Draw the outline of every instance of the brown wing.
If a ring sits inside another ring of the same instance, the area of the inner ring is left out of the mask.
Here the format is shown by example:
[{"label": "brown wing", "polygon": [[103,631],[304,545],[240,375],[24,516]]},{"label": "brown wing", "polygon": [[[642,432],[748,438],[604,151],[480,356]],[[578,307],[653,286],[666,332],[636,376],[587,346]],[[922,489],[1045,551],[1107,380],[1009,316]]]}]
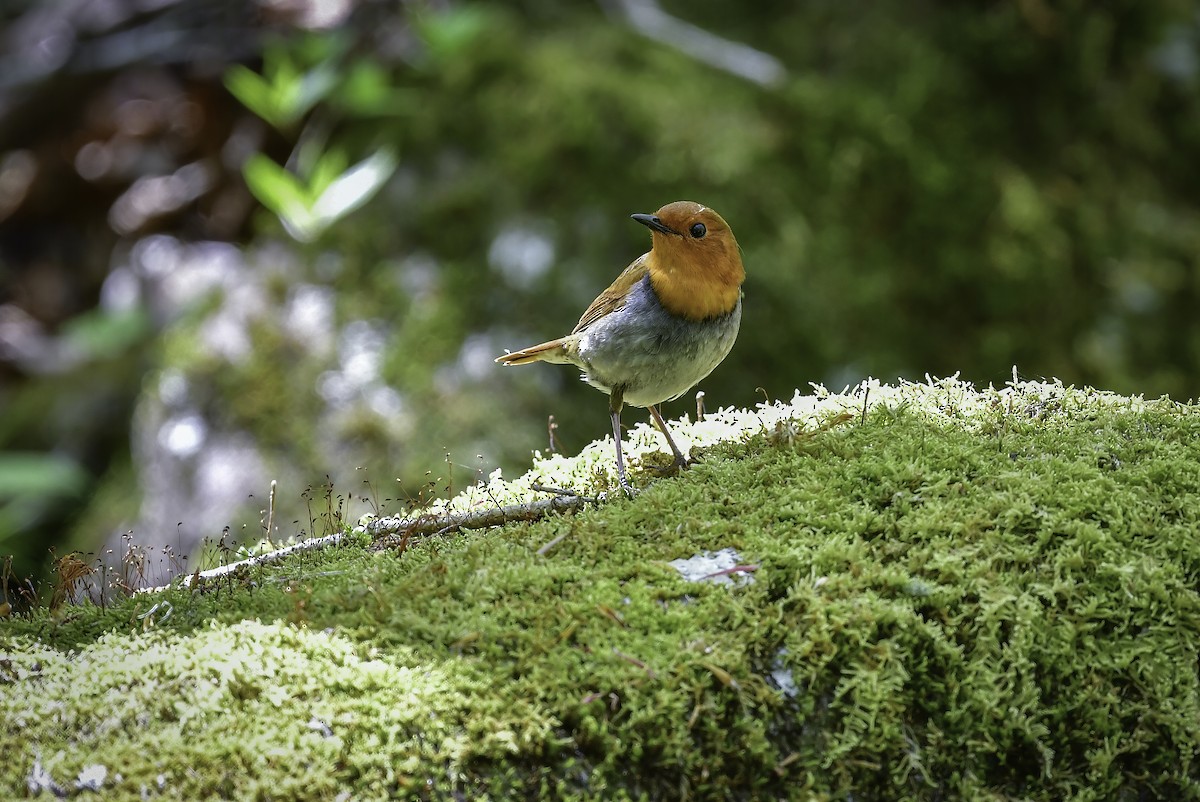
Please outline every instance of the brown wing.
[{"label": "brown wing", "polygon": [[628,266],[607,289],[598,296],[583,314],[571,334],[578,333],[602,317],[625,306],[627,293],[635,285],[649,272],[648,253],[641,256]]}]

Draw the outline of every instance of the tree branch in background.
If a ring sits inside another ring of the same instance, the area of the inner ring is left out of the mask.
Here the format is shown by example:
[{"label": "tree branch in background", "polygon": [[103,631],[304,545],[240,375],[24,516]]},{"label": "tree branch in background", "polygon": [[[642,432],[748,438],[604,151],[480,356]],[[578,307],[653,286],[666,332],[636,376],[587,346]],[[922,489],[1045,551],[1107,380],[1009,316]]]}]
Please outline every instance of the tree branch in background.
[{"label": "tree branch in background", "polygon": [[612,0],[625,18],[639,33],[676,48],[698,60],[716,68],[765,86],[777,85],[785,78],[786,71],[782,63],[771,55],[742,44],[725,39],[664,12],[655,0]]}]

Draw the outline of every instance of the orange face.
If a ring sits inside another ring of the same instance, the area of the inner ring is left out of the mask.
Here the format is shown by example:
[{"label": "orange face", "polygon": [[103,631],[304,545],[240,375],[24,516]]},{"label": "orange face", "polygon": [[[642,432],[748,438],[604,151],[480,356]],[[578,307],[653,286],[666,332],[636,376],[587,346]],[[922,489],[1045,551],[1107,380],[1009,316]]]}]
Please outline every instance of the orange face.
[{"label": "orange face", "polygon": [[653,215],[632,215],[634,219],[650,228],[652,233],[652,250],[647,258],[652,284],[662,303],[672,313],[694,320],[719,317],[732,311],[740,297],[740,289],[745,273],[737,243],[732,232],[721,216],[711,209],[690,201],[679,201],[664,206]]}]

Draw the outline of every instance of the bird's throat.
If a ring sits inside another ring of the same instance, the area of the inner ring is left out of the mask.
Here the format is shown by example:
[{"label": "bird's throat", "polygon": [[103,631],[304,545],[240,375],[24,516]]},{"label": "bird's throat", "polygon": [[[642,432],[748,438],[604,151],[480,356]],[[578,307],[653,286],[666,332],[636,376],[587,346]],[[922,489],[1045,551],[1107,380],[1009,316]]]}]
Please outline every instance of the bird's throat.
[{"label": "bird's throat", "polygon": [[739,256],[730,259],[702,259],[691,258],[684,264],[673,264],[661,258],[654,259],[648,271],[651,285],[660,302],[669,313],[693,321],[698,321],[721,317],[733,311],[740,299],[744,270]]}]

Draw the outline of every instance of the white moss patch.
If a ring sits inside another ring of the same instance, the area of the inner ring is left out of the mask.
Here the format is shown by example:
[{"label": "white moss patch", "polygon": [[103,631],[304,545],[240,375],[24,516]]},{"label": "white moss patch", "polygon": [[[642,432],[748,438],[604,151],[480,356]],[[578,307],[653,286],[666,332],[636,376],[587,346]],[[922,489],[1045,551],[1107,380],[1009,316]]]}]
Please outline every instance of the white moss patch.
[{"label": "white moss patch", "polygon": [[[677,444],[685,454],[724,442],[743,442],[760,433],[782,442],[799,437],[840,415],[861,416],[877,407],[903,408],[969,428],[1000,411],[1019,411],[1030,418],[1048,420],[1065,412],[1076,412],[1093,406],[1126,408],[1137,412],[1146,405],[1143,398],[1063,385],[1057,380],[1043,382],[1014,380],[999,388],[978,389],[955,377],[885,385],[874,378],[835,393],[816,383],[808,394],[797,389],[791,400],[761,403],[751,410],[724,408],[706,414],[703,421],[693,421],[688,415],[668,422]],[[507,481],[499,468],[485,482],[467,489],[452,498],[435,501],[420,513],[435,516],[546,499],[548,493],[532,489],[538,485],[569,490],[586,496],[596,494],[598,488],[617,488],[613,441],[610,437],[587,444],[576,456],[534,454],[533,468],[521,476]],[[664,437],[647,420],[628,428],[623,443],[628,464],[634,469],[650,454],[669,451]]]}]

